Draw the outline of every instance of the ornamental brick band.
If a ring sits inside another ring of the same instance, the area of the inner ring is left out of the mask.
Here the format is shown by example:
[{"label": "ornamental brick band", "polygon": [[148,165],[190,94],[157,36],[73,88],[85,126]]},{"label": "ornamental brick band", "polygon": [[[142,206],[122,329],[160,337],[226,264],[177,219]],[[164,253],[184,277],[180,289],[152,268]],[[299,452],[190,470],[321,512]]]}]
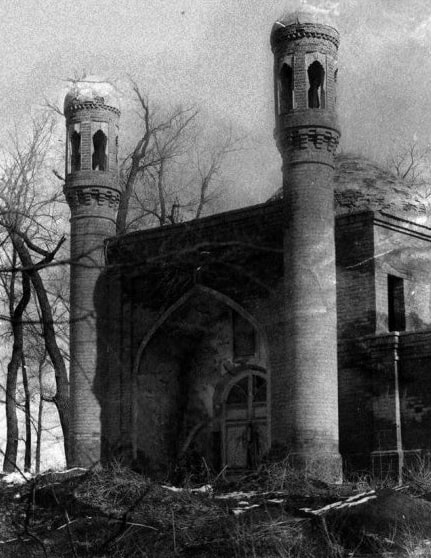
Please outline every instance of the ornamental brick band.
[{"label": "ornamental brick band", "polygon": [[80,206],[108,206],[114,210],[118,209],[120,198],[120,193],[114,190],[103,188],[96,188],[88,186],[90,187],[72,188],[66,188],[65,191],[66,200],[72,211]]},{"label": "ornamental brick band", "polygon": [[335,131],[322,128],[307,128],[295,129],[289,128],[280,133],[278,141],[287,149],[292,148],[295,150],[313,149],[320,150],[324,149],[334,155],[339,143],[339,133]]},{"label": "ornamental brick band", "polygon": [[65,113],[66,118],[71,118],[76,112],[83,111],[89,111],[100,110],[113,112],[117,116],[119,117],[121,113],[120,110],[114,107],[107,105],[102,102],[91,102],[87,101],[85,102],[69,104],[67,109]]}]

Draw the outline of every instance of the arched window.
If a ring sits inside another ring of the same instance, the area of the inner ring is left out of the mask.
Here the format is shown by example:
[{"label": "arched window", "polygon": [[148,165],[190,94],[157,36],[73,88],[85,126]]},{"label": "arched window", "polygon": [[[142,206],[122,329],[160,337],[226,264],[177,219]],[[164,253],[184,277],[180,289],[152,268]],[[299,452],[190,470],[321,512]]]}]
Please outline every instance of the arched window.
[{"label": "arched window", "polygon": [[308,108],[325,108],[325,100],[324,81],[325,73],[323,68],[319,61],[314,61],[308,68],[308,78],[309,82],[308,99]]},{"label": "arched window", "polygon": [[103,171],[107,170],[107,137],[100,128],[93,136],[93,144],[92,165],[92,169],[95,170]]},{"label": "arched window", "polygon": [[287,64],[283,64],[280,73],[280,104],[281,112],[285,112],[293,109],[293,71],[291,67]]},{"label": "arched window", "polygon": [[81,145],[81,134],[74,130],[70,137],[71,157],[71,172],[78,171],[81,169],[81,153],[80,149]]}]

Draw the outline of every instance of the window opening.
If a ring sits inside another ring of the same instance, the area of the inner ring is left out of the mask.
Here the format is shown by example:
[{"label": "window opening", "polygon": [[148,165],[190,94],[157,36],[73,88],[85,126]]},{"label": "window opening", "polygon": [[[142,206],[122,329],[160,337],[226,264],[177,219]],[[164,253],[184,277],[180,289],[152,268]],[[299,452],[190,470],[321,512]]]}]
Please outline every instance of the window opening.
[{"label": "window opening", "polygon": [[405,319],[405,310],[404,287],[404,279],[392,275],[388,275],[388,327],[389,331],[404,331],[406,326]]},{"label": "window opening", "polygon": [[293,109],[293,72],[291,67],[287,64],[283,64],[280,74],[281,98],[281,113]]},{"label": "window opening", "polygon": [[92,169],[95,170],[103,171],[107,170],[107,137],[102,130],[99,129],[93,136],[93,144],[92,165]]},{"label": "window opening", "polygon": [[246,357],[255,355],[256,349],[256,340],[255,329],[251,323],[239,314],[235,312],[233,316],[233,346],[234,358]]},{"label": "window opening", "polygon": [[72,134],[70,139],[71,151],[71,171],[79,171],[81,168],[81,154],[80,150],[81,144],[81,134],[74,130]]},{"label": "window opening", "polygon": [[324,70],[321,64],[317,60],[309,66],[308,71],[308,77],[310,86],[308,92],[308,104],[309,108],[324,108],[325,104],[324,78],[325,74]]}]

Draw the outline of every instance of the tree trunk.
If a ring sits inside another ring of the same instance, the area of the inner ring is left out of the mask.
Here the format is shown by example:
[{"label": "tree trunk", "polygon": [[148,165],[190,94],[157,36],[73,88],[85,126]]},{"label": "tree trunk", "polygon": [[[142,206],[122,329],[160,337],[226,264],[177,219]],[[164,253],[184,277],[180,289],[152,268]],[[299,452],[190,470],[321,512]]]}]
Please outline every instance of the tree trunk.
[{"label": "tree trunk", "polygon": [[18,441],[19,436],[17,415],[16,410],[16,394],[18,370],[23,358],[23,328],[22,317],[30,298],[31,291],[29,278],[27,273],[23,272],[22,277],[22,286],[23,294],[16,308],[13,308],[15,295],[14,290],[15,276],[12,276],[10,294],[10,309],[13,338],[13,346],[11,359],[8,365],[6,391],[6,415],[7,441],[4,459],[3,470],[8,473],[13,472],[16,468]]},{"label": "tree trunk", "polygon": [[46,356],[45,352],[44,358],[40,361],[38,373],[39,391],[40,396],[39,401],[37,421],[36,441],[35,462],[35,472],[37,476],[40,472],[40,462],[41,450],[42,428],[43,404],[44,403],[43,388],[43,383],[42,376],[43,366]]},{"label": "tree trunk", "polygon": [[21,355],[21,365],[22,371],[23,385],[25,397],[25,429],[26,433],[25,438],[25,446],[24,467],[24,471],[27,472],[31,471],[32,448],[31,415],[30,398],[30,393],[28,381],[28,377],[26,367],[24,351]]},{"label": "tree trunk", "polygon": [[20,351],[18,345],[14,339],[14,345],[11,359],[8,365],[7,372],[6,397],[6,417],[7,439],[6,448],[4,456],[3,470],[6,474],[15,471],[17,459],[18,440],[19,434],[16,407],[16,396],[17,378],[20,361]]},{"label": "tree trunk", "polygon": [[131,196],[133,192],[134,185],[138,172],[138,164],[132,160],[132,167],[129,173],[127,181],[124,190],[121,194],[120,199],[117,215],[116,222],[116,234],[119,235],[126,233],[127,223],[127,219],[129,208],[129,204]]},{"label": "tree trunk", "polygon": [[41,278],[39,271],[33,261],[28,248],[23,239],[18,234],[11,232],[12,239],[23,267],[26,269],[31,281],[36,294],[39,305],[42,318],[43,335],[47,352],[50,358],[55,372],[56,386],[56,392],[53,399],[58,411],[64,439],[64,443],[66,463],[70,464],[69,431],[69,382],[65,362],[57,343],[52,312],[46,289]]}]

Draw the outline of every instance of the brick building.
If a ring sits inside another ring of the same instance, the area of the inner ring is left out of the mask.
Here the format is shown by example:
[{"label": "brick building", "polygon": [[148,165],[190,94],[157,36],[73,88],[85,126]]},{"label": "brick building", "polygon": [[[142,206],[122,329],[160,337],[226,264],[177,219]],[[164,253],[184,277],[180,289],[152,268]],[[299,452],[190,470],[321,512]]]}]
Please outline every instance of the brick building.
[{"label": "brick building", "polygon": [[118,101],[109,85],[90,81],[76,84],[65,100],[68,140],[66,195],[71,209],[72,272],[71,277],[71,427],[74,464],[87,464],[112,455],[124,455],[146,470],[165,471],[180,457],[196,455],[217,470],[226,465],[237,471],[257,467],[263,456],[288,457],[299,467],[307,466],[323,478],[340,478],[342,466],[357,469],[398,470],[407,455],[431,450],[431,285],[428,253],[431,234],[423,204],[392,177],[365,160],[344,156],[334,161],[339,135],[336,113],[336,69],[339,35],[333,27],[316,22],[309,14],[296,13],[275,23],[270,42],[274,53],[275,137],[283,162],[283,191],[266,203],[187,222],[115,237],[115,215],[121,193],[117,178]]}]

